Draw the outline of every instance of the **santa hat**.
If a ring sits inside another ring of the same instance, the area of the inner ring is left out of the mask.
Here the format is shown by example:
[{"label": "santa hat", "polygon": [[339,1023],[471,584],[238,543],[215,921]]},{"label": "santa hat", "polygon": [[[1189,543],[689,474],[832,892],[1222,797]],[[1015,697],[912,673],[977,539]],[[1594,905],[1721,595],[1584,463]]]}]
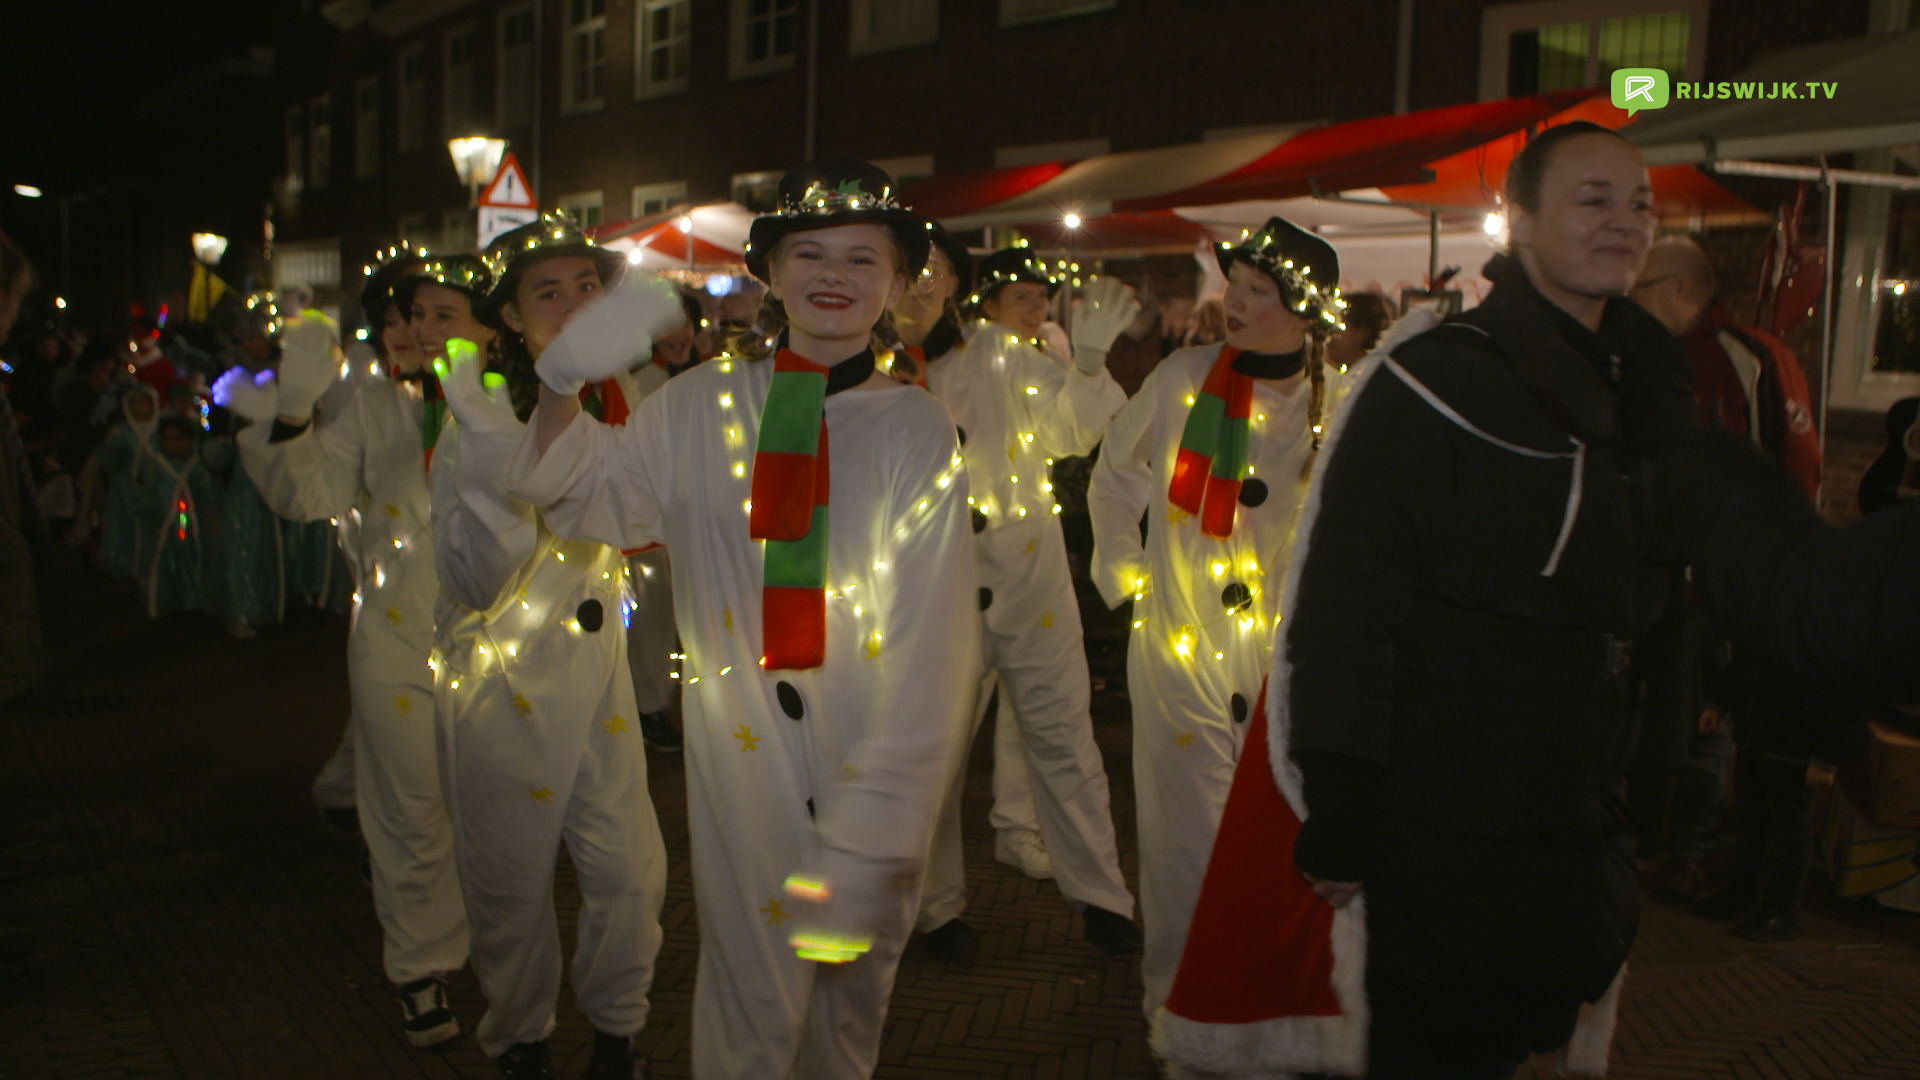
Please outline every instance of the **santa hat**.
[{"label": "santa hat", "polygon": [[[1152,1045],[1176,1080],[1287,1080],[1304,1071],[1356,1077],[1365,1074],[1369,1015],[1365,991],[1366,943],[1364,893],[1338,911],[1314,894],[1293,863],[1294,844],[1307,812],[1300,773],[1290,758],[1289,665],[1282,637],[1235,772],[1172,991],[1153,1022]],[[1327,434],[1288,542],[1288,571],[1282,593],[1282,621],[1296,609],[1298,576],[1319,505],[1324,475],[1353,399],[1396,347],[1440,322],[1431,309],[1415,307],[1394,324],[1330,400]],[[1625,967],[1601,1001],[1583,1006],[1562,1067],[1570,1075],[1604,1075]]]}]

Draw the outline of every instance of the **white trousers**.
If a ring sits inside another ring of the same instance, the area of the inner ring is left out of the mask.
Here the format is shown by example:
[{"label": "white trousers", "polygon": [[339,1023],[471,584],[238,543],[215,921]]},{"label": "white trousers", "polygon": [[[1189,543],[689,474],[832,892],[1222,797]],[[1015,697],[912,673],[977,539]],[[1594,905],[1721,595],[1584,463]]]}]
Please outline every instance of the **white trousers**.
[{"label": "white trousers", "polygon": [[[1130,918],[1135,904],[1120,872],[1105,765],[1092,735],[1090,709],[1091,690],[1077,603],[1069,573],[1063,535],[1052,518],[1004,527],[978,536],[984,655],[989,677],[980,684],[983,700],[997,675],[1001,692],[995,739],[1017,737],[1030,778],[1030,799],[1062,893],[1073,904],[1096,906]],[[960,852],[959,805],[963,775],[952,782],[930,855],[917,926],[935,928],[964,911],[964,859]],[[1018,821],[1012,814],[995,817],[996,829],[1002,820]],[[985,708],[976,706],[976,727]],[[996,766],[996,798],[1001,786]]]},{"label": "white trousers", "polygon": [[[648,787],[645,759],[623,644],[598,657],[592,642],[529,679],[517,681],[495,669],[485,676],[453,675],[443,667],[436,686],[440,757],[454,825],[461,880],[472,929],[472,964],[489,1006],[475,1034],[484,1052],[496,1057],[518,1043],[544,1040],[553,1030],[563,962],[554,902],[554,868],[562,840],[576,870],[581,899],[572,971],[575,1000],[594,1027],[611,1035],[630,1035],[645,1027],[655,960],[663,938],[659,920],[667,872],[664,847]],[[597,632],[619,634],[617,623]]]},{"label": "white trousers", "polygon": [[673,607],[670,558],[666,547],[657,547],[627,557],[635,605],[627,635],[633,689],[639,712],[651,714],[667,710],[671,706],[674,683],[670,673],[678,669],[673,654],[680,651]]},{"label": "white trousers", "polygon": [[369,851],[375,908],[384,932],[383,958],[387,977],[398,985],[459,970],[468,960],[469,934],[454,855],[453,832],[436,759],[433,690],[423,661],[419,680],[399,681],[362,676],[353,678],[355,793],[362,834]]},{"label": "white trousers", "polygon": [[341,737],[334,752],[317,773],[311,787],[314,800],[323,810],[339,810],[352,808],[356,805],[354,740],[356,727],[351,707]]}]

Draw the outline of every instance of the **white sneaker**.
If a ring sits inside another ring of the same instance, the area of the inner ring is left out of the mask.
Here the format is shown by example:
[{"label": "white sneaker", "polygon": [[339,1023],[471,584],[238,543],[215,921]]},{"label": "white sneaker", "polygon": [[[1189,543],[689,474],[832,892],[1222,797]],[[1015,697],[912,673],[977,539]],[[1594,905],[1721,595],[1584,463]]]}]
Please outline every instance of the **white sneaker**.
[{"label": "white sneaker", "polygon": [[995,857],[998,861],[1019,868],[1027,877],[1039,880],[1051,880],[1055,876],[1050,857],[1040,832],[1028,829],[999,830],[996,837]]}]

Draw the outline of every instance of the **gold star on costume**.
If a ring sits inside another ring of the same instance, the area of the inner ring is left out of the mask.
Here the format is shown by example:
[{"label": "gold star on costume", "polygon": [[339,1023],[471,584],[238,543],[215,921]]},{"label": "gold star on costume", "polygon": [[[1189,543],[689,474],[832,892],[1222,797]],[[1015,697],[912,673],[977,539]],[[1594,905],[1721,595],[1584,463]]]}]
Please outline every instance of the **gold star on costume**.
[{"label": "gold star on costume", "polygon": [[396,519],[401,515],[401,509],[394,504],[389,502],[384,504],[384,508],[389,517]]},{"label": "gold star on costume", "polygon": [[523,693],[515,692],[513,699],[513,703],[522,715],[530,715],[531,707],[530,703]]},{"label": "gold star on costume", "polygon": [[402,616],[398,608],[390,606],[386,611],[386,615],[394,626],[399,626],[402,621]]},{"label": "gold star on costume", "polygon": [[602,722],[605,730],[611,734],[626,731],[626,720],[622,717],[616,714],[609,719]]},{"label": "gold star on costume", "polygon": [[1043,613],[1039,620],[1039,624],[1041,628],[1051,628],[1054,624],[1054,616],[1051,612]]},{"label": "gold star on costume", "polygon": [[1195,733],[1187,731],[1183,731],[1176,734],[1174,741],[1176,745],[1182,748],[1190,747],[1195,741],[1197,737]]},{"label": "gold star on costume", "polygon": [[863,647],[865,658],[870,659],[878,658],[882,650],[882,643],[877,634],[866,639]]},{"label": "gold star on costume", "polygon": [[529,788],[528,793],[531,799],[542,804],[553,804],[553,794],[549,787],[542,786],[537,788]]},{"label": "gold star on costume", "polygon": [[769,900],[767,904],[759,909],[761,913],[767,916],[769,925],[780,926],[793,917],[784,910],[784,898],[774,898]]},{"label": "gold star on costume", "polygon": [[1030,539],[1025,549],[1025,554],[1032,555],[1036,553],[1037,547],[1037,539]]},{"label": "gold star on costume", "polygon": [[846,779],[850,781],[857,777],[858,771],[855,766],[849,763],[845,765]]},{"label": "gold star on costume", "polygon": [[1176,505],[1169,504],[1166,517],[1169,525],[1177,527],[1192,516]]},{"label": "gold star on costume", "polygon": [[723,607],[722,617],[724,627],[731,637],[733,634],[733,622],[730,610],[730,607]]},{"label": "gold star on costume", "polygon": [[752,733],[751,728],[743,722],[732,736],[741,740],[743,751],[756,750],[760,738]]},{"label": "gold star on costume", "polygon": [[409,698],[406,694],[401,694],[396,698],[395,707],[401,714],[410,714],[412,705]]}]

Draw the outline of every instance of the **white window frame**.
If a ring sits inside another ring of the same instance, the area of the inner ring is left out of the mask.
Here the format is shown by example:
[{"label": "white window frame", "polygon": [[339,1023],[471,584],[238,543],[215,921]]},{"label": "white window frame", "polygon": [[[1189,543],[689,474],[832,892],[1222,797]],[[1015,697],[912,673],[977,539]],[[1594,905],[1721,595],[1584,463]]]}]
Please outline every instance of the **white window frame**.
[{"label": "white window frame", "polygon": [[285,158],[284,163],[286,188],[291,193],[297,193],[306,187],[306,116],[304,103],[297,103],[287,107],[284,114],[283,134]]},{"label": "white window frame", "polygon": [[[594,190],[563,195],[558,201],[560,208],[572,214],[584,230],[590,233],[594,227],[604,222],[604,191]],[[587,221],[583,212],[589,210],[593,212],[594,218],[591,222]]]},{"label": "white window frame", "polygon": [[1045,163],[1063,160],[1077,160],[1111,153],[1111,142],[1107,137],[1056,142],[997,147],[994,152],[994,167],[1002,168]]},{"label": "white window frame", "polygon": [[[850,0],[849,55],[857,56],[929,43],[939,40],[939,0]],[[876,32],[872,29],[875,9],[883,6],[921,8],[918,23],[892,32]]]},{"label": "white window frame", "polygon": [[377,176],[379,171],[381,110],[379,77],[375,75],[363,78],[355,84],[354,95],[355,121],[354,131],[355,143],[355,176],[362,179]]},{"label": "white window frame", "polygon": [[[561,12],[563,24],[561,63],[563,113],[571,114],[602,109],[605,103],[607,62],[606,41],[606,0],[602,0],[600,13],[578,22],[573,21],[573,5],[583,0],[563,0]],[[575,97],[575,80],[577,73],[575,50],[576,38],[598,32],[600,44],[598,94],[586,97]],[[589,4],[595,0],[584,0]]]},{"label": "white window frame", "polygon": [[[420,150],[424,147],[427,122],[425,83],[425,45],[417,43],[400,50],[396,58],[396,83],[398,90],[396,113],[396,138],[397,152],[406,153]],[[410,60],[419,64],[417,76],[410,80],[407,73]]]},{"label": "white window frame", "polygon": [[312,288],[335,288],[341,284],[341,242],[336,238],[283,243],[275,245],[271,262],[272,288],[279,290],[294,286],[306,286]]},{"label": "white window frame", "polygon": [[[638,100],[683,92],[688,90],[692,65],[691,36],[692,0],[636,0],[634,7],[634,98]],[[684,35],[669,39],[666,44],[671,47],[676,46],[686,51],[686,69],[680,76],[656,80],[651,78],[649,63],[652,51],[663,43],[651,40],[650,33],[655,11],[678,8],[683,13],[687,23]]]},{"label": "white window frame", "polygon": [[[506,9],[499,15],[496,33],[495,95],[495,116],[497,130],[503,132],[529,125],[539,104],[535,76],[535,52],[539,29],[534,25],[531,38],[511,47],[506,40],[509,21],[525,16],[531,26],[534,18],[533,5],[524,3]],[[526,82],[522,96],[527,110],[523,119],[509,116],[509,106],[515,99],[507,83],[508,72],[515,63],[523,63]],[[520,50],[521,56],[510,55],[510,50]]]},{"label": "white window frame", "polygon": [[898,186],[916,179],[933,176],[935,169],[934,155],[929,154],[899,157],[871,159],[870,163],[886,171],[894,180],[896,187],[896,195]]},{"label": "white window frame", "polygon": [[748,0],[730,0],[730,12],[729,79],[742,79],[792,70],[806,29],[800,23],[805,4],[797,0],[792,15],[795,27],[793,51],[783,55],[778,55],[755,61],[748,61],[746,54],[747,42]]},{"label": "white window frame", "polygon": [[[442,133],[446,138],[465,137],[479,133],[481,121],[475,106],[477,95],[477,52],[479,37],[476,27],[471,22],[450,27],[441,38]],[[464,64],[456,66],[454,54],[456,41],[464,35],[466,41],[466,58]],[[465,84],[465,102],[459,102],[455,80],[463,75]]]},{"label": "white window frame", "polygon": [[332,113],[330,93],[323,92],[312,97],[308,105],[308,139],[307,162],[309,187],[316,190],[328,187],[333,167],[332,156]]},{"label": "white window frame", "polygon": [[[686,180],[636,185],[630,191],[630,218],[646,217],[650,213],[659,213],[686,202],[688,198]],[[661,204],[659,209],[650,212],[643,209],[646,202],[657,202]]]},{"label": "white window frame", "polygon": [[1111,10],[1116,7],[1116,0],[999,0],[999,26],[1008,27]]},{"label": "white window frame", "polygon": [[1480,101],[1505,99],[1509,75],[1510,39],[1515,32],[1584,21],[1589,27],[1587,62],[1583,85],[1599,84],[1598,53],[1600,22],[1610,19],[1683,11],[1689,18],[1685,79],[1701,80],[1705,67],[1710,0],[1547,0],[1486,7],[1482,14]]},{"label": "white window frame", "polygon": [[[1841,250],[1841,273],[1835,308],[1835,337],[1829,385],[1830,408],[1867,410],[1883,413],[1897,400],[1920,394],[1920,373],[1874,371],[1874,354],[1882,297],[1887,224],[1894,191],[1878,186],[1854,185],[1847,191],[1848,207]],[[1863,171],[1892,172],[1895,164],[1894,150],[1873,150],[1856,154],[1853,167]],[[1820,373],[1813,369],[1809,377],[1816,382]]]}]

